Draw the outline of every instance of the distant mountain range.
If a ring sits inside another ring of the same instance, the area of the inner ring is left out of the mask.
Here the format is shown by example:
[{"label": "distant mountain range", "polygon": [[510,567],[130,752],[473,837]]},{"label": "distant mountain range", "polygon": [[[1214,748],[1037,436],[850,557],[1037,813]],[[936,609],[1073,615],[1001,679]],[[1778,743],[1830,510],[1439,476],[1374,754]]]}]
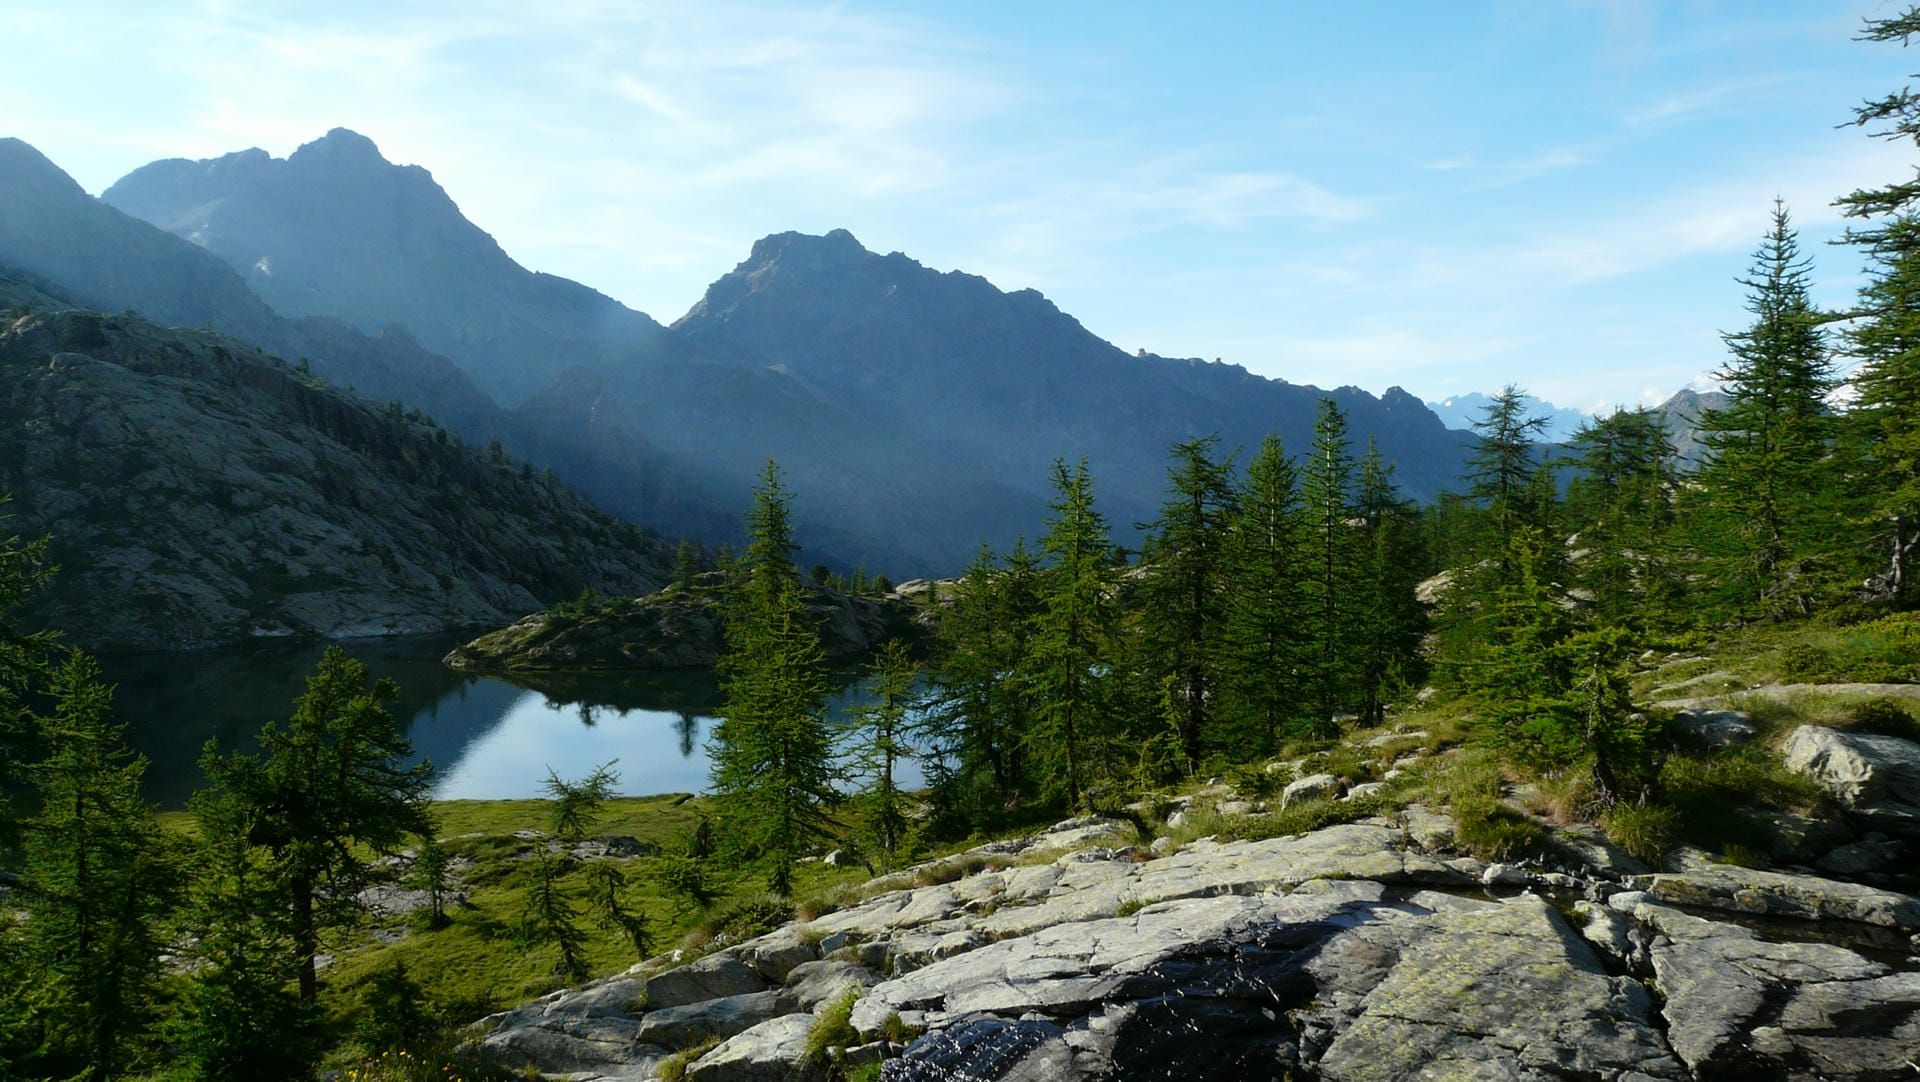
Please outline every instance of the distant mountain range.
[{"label": "distant mountain range", "polygon": [[[1566,442],[1591,416],[1582,410],[1560,407],[1531,395],[1522,395],[1529,416],[1545,418],[1547,423],[1541,434],[1548,442]],[[1426,403],[1448,428],[1464,431],[1471,430],[1474,423],[1482,419],[1493,400],[1489,394],[1473,392]]]},{"label": "distant mountain range", "polygon": [[1255,376],[1236,366],[1122,352],[1029,289],[1009,293],[974,275],[934,272],[903,255],[870,253],[847,232],[766,237],[688,313],[667,327],[577,283],[524,270],[468,220],[423,169],[390,165],[364,137],[338,129],[281,161],[255,150],[203,162],[163,161],[138,169],[95,200],[24,143],[0,140],[0,264],[36,275],[79,303],[112,312],[130,308],[166,324],[215,327],[289,359],[307,359],[317,376],[426,411],[475,442],[494,439],[572,482],[612,512],[669,532],[732,541],[756,469],[776,456],[793,479],[797,533],[817,560],[865,564],[900,576],[955,571],[983,541],[1004,546],[1043,522],[1051,460],[1087,456],[1118,539],[1127,543],[1161,500],[1169,443],[1217,432],[1225,449],[1249,449],[1271,431],[1297,452],[1307,446],[1317,399],[1330,393],[1348,413],[1357,449],[1376,439],[1409,496],[1427,497],[1455,483],[1471,441],[1405,391],[1320,390]]}]

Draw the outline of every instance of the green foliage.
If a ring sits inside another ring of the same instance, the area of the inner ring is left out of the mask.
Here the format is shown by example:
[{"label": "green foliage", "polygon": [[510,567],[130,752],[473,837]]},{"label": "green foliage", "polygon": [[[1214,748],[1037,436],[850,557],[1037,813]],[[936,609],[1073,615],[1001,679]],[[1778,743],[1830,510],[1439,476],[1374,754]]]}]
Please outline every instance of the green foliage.
[{"label": "green foliage", "polygon": [[39,720],[39,741],[48,754],[28,772],[38,791],[39,812],[28,822],[22,880],[24,961],[35,975],[30,1004],[41,1035],[36,1067],[52,1075],[78,1073],[99,1081],[125,1073],[151,1020],[160,971],[161,923],[172,909],[179,879],[173,849],[138,791],[146,763],[125,748],[123,727],[111,721],[111,692],[101,683],[97,664],[75,653],[51,677],[54,711]]},{"label": "green foliage", "polygon": [[665,1058],[655,1067],[656,1077],[660,1082],[682,1082],[690,1064],[718,1046],[722,1042],[717,1038],[711,1038],[698,1044],[675,1053]]},{"label": "green foliage", "polygon": [[1828,474],[1835,427],[1824,400],[1836,383],[1819,313],[1810,302],[1810,263],[1802,258],[1785,208],[1776,202],[1772,225],[1744,282],[1754,323],[1746,330],[1725,336],[1731,357],[1717,375],[1730,400],[1724,409],[1703,413],[1700,423],[1709,458],[1697,477],[1700,502],[1695,521],[1695,544],[1707,558],[1708,581],[1717,585],[1729,610],[1738,616],[1806,614],[1821,591],[1818,564],[1832,541],[1838,487]]},{"label": "green foliage", "polygon": [[1651,866],[1657,867],[1678,840],[1680,829],[1680,814],[1676,809],[1658,804],[1620,803],[1603,813],[1601,823],[1610,841]]},{"label": "green foliage", "polygon": [[810,1059],[823,1060],[832,1052],[859,1043],[859,1034],[852,1026],[850,1020],[853,1008],[858,999],[858,992],[849,990],[828,1003],[818,1011],[816,1024],[808,1033],[805,1045],[805,1054]]},{"label": "green foliage", "polygon": [[542,787],[551,803],[552,827],[554,834],[565,842],[578,843],[587,837],[607,800],[614,794],[619,782],[619,773],[613,769],[618,760],[612,760],[598,766],[584,778],[574,781],[563,780],[550,768]]},{"label": "green foliage", "polygon": [[775,930],[793,919],[794,911],[791,901],[782,897],[764,896],[738,900],[713,912],[701,927],[712,938],[724,938],[730,942],[739,942],[758,937]]},{"label": "green foliage", "polygon": [[377,970],[361,985],[357,1035],[363,1046],[376,1051],[414,1048],[425,1044],[439,1032],[441,1021],[429,1001],[423,987],[411,977],[404,962],[396,961]]},{"label": "green foliage", "polygon": [[1055,496],[1041,550],[1052,562],[1039,579],[1039,608],[1020,680],[1035,707],[1031,725],[1022,737],[1027,758],[1037,769],[1043,786],[1064,796],[1070,806],[1079,807],[1092,781],[1112,774],[1116,736],[1104,707],[1112,677],[1110,662],[1117,621],[1109,556],[1111,549],[1105,519],[1095,508],[1090,474],[1084,461],[1070,470],[1064,462],[1055,462],[1053,481]]},{"label": "green foliage", "polygon": [[727,622],[726,651],[721,660],[725,701],[712,740],[711,782],[727,823],[727,837],[744,855],[761,860],[775,893],[791,894],[793,862],[808,844],[826,836],[831,821],[825,810],[838,799],[833,787],[832,744],[825,718],[828,684],[818,632],[802,603],[794,567],[788,496],[776,464],[768,462],[749,517],[753,538]]},{"label": "green foliage", "polygon": [[1477,440],[1468,471],[1469,496],[1483,504],[1489,533],[1476,546],[1476,555],[1493,560],[1496,573],[1491,584],[1496,590],[1510,585],[1517,570],[1511,562],[1516,536],[1523,527],[1540,527],[1537,501],[1528,500],[1540,464],[1534,447],[1548,419],[1527,414],[1524,389],[1510,383],[1494,396],[1473,427]]},{"label": "green foliage", "polygon": [[1498,761],[1484,749],[1457,756],[1449,765],[1435,772],[1431,781],[1436,795],[1448,805],[1456,821],[1456,843],[1483,860],[1503,860],[1543,852],[1546,842],[1545,831],[1503,802],[1504,779]]},{"label": "green foliage", "polygon": [[1145,545],[1141,605],[1155,616],[1141,627],[1148,664],[1143,677],[1164,687],[1188,773],[1198,768],[1204,740],[1212,736],[1221,671],[1225,605],[1227,524],[1238,514],[1230,459],[1217,458],[1218,437],[1209,436],[1175,444],[1170,452],[1168,499],[1153,523]]},{"label": "green foliage", "polygon": [[1331,398],[1321,398],[1309,457],[1302,473],[1301,492],[1303,509],[1305,574],[1300,581],[1305,607],[1303,665],[1306,680],[1303,697],[1311,712],[1302,731],[1309,736],[1330,736],[1335,731],[1333,717],[1343,704],[1356,698],[1350,690],[1358,683],[1355,614],[1360,595],[1360,537],[1354,526],[1354,468],[1345,416]]},{"label": "green foliage", "polygon": [[586,937],[579,924],[579,911],[564,889],[561,880],[570,869],[571,861],[543,853],[533,861],[534,876],[525,896],[525,902],[516,934],[522,945],[551,947],[558,957],[552,969],[555,974],[576,982],[585,979],[588,973],[584,951]]},{"label": "green foliage", "polygon": [[428,894],[428,923],[430,928],[444,927],[448,920],[445,908],[445,900],[451,889],[451,867],[448,855],[442,846],[434,829],[430,827],[422,835],[407,880],[409,887]]},{"label": "green foliage", "polygon": [[856,799],[864,834],[890,867],[904,841],[907,827],[905,800],[896,783],[896,770],[900,760],[916,756],[916,750],[908,741],[909,714],[915,704],[919,668],[900,639],[888,639],[877,652],[869,670],[868,702],[854,714],[851,745],[846,750],[850,774],[866,783]]},{"label": "green foliage", "polygon": [[657,881],[684,909],[693,910],[703,909],[712,904],[713,895],[708,883],[703,861],[689,853],[664,853],[654,861],[654,871]]},{"label": "green foliage", "polygon": [[1678,484],[1674,463],[1675,453],[1660,414],[1648,409],[1616,410],[1612,415],[1584,423],[1570,442],[1577,473],[1569,484],[1566,515],[1585,557],[1574,562],[1574,580],[1591,594],[1597,620],[1629,629],[1643,635],[1675,615],[1681,597],[1680,554],[1676,547],[1674,493]]},{"label": "green foliage", "polygon": [[388,679],[369,685],[365,668],[338,647],[328,647],[285,727],[271,722],[261,728],[259,754],[222,756],[210,741],[201,766],[214,788],[252,807],[249,840],[269,851],[279,903],[291,910],[290,933],[301,964],[299,983],[302,999],[311,1000],[318,990],[313,961],[322,928],[350,924],[362,911],[358,893],[371,881],[371,856],[395,853],[407,838],[432,829],[425,810],[432,765],[398,766],[412,751],[387,708],[399,689]]},{"label": "green foliage", "polygon": [[1278,438],[1269,436],[1251,461],[1238,496],[1238,510],[1229,524],[1225,550],[1227,589],[1221,647],[1222,721],[1220,746],[1246,758],[1273,753],[1288,736],[1300,735],[1309,716],[1302,708],[1306,643],[1300,631],[1309,613],[1302,585],[1308,564],[1304,553],[1304,528],[1295,471]]},{"label": "green foliage", "polygon": [[1845,721],[1845,727],[1856,731],[1884,735],[1920,743],[1920,722],[1909,709],[1897,701],[1883,697],[1861,702],[1852,708]]}]

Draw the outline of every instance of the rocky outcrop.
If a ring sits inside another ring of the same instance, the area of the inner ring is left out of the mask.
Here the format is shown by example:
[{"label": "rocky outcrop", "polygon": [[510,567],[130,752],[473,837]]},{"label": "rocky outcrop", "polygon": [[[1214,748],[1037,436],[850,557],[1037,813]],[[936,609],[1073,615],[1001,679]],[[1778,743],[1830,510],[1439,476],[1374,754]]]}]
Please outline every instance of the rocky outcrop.
[{"label": "rocky outcrop", "polygon": [[1809,725],[1796,728],[1781,749],[1786,766],[1815,780],[1848,810],[1849,816],[1861,825],[1920,837],[1920,744],[1896,737]]},{"label": "rocky outcrop", "polygon": [[[457,669],[499,672],[583,672],[710,668],[723,650],[722,591],[718,574],[709,574],[694,588],[675,585],[646,596],[607,602],[587,612],[569,606],[524,617],[508,627],[490,632],[452,650],[445,663]],[[889,638],[914,636],[921,630],[914,618],[917,607],[899,595],[859,596],[824,587],[809,587],[802,596],[820,632],[822,648],[830,660],[843,662],[864,658]]]},{"label": "rocky outcrop", "polygon": [[4,532],[52,536],[52,557],[63,569],[31,614],[86,647],[101,650],[180,649],[261,637],[341,638],[441,631],[498,623],[582,590],[639,592],[664,579],[665,546],[657,537],[602,515],[569,489],[505,458],[469,448],[417,412],[374,404],[217,333],[162,328],[139,318],[55,308],[0,281],[0,300],[24,298],[0,323],[0,491],[11,492]]},{"label": "rocky outcrop", "polygon": [[[1076,820],[1033,838],[987,845],[913,874],[876,880],[866,901],[678,967],[663,961],[488,1021],[482,1047],[511,1062],[577,1078],[647,1078],[664,1056],[722,1035],[725,1042],[690,1061],[689,1079],[825,1078],[827,1062],[804,1058],[819,1011],[845,990],[856,990],[849,1056],[888,1055],[882,1077],[892,1081],[1091,1079],[1488,1079],[1899,1078],[1920,1051],[1920,962],[1904,950],[1855,946],[1825,922],[1879,920],[1875,935],[1903,937],[1915,926],[1915,899],[1812,877],[1709,868],[1687,854],[1669,871],[1649,875],[1591,838],[1592,861],[1569,848],[1575,874],[1482,863],[1446,852],[1451,825],[1441,813],[1418,807],[1402,818],[1378,818],[1289,837],[1225,844],[1202,839],[1161,857],[1125,845],[1120,824]],[[609,1031],[604,1005],[640,990],[645,1000],[627,1019],[625,1046],[592,1043]],[[1712,915],[1712,907],[1784,919],[1802,930],[1780,935]],[[978,871],[921,887],[950,868]],[[904,1047],[883,1044],[882,1035],[914,1035]]]}]

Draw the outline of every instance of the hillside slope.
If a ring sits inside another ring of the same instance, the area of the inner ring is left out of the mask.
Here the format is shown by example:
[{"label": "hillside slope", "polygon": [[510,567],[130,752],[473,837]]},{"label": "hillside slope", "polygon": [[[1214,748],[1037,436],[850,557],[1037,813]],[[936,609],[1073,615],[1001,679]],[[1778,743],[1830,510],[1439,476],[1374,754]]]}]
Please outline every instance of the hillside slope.
[{"label": "hillside slope", "polygon": [[71,309],[16,277],[0,280],[0,489],[14,494],[7,531],[52,537],[62,572],[32,615],[90,649],[113,650],[208,646],[255,636],[348,637],[497,625],[591,586],[601,591],[639,593],[664,580],[662,544],[656,537],[603,515],[569,490],[517,464],[471,450],[422,415],[361,400],[222,334],[165,328],[143,319]]}]

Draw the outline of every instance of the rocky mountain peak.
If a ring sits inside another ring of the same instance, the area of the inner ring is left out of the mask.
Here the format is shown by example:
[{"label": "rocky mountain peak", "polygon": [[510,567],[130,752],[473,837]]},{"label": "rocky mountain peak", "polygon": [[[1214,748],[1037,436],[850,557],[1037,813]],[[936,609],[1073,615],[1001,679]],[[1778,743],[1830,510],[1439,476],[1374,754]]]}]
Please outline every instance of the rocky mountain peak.
[{"label": "rocky mountain peak", "polygon": [[84,195],[84,190],[62,170],[33,146],[17,138],[0,138],[0,182],[8,191],[42,196],[55,194],[68,195]]}]

